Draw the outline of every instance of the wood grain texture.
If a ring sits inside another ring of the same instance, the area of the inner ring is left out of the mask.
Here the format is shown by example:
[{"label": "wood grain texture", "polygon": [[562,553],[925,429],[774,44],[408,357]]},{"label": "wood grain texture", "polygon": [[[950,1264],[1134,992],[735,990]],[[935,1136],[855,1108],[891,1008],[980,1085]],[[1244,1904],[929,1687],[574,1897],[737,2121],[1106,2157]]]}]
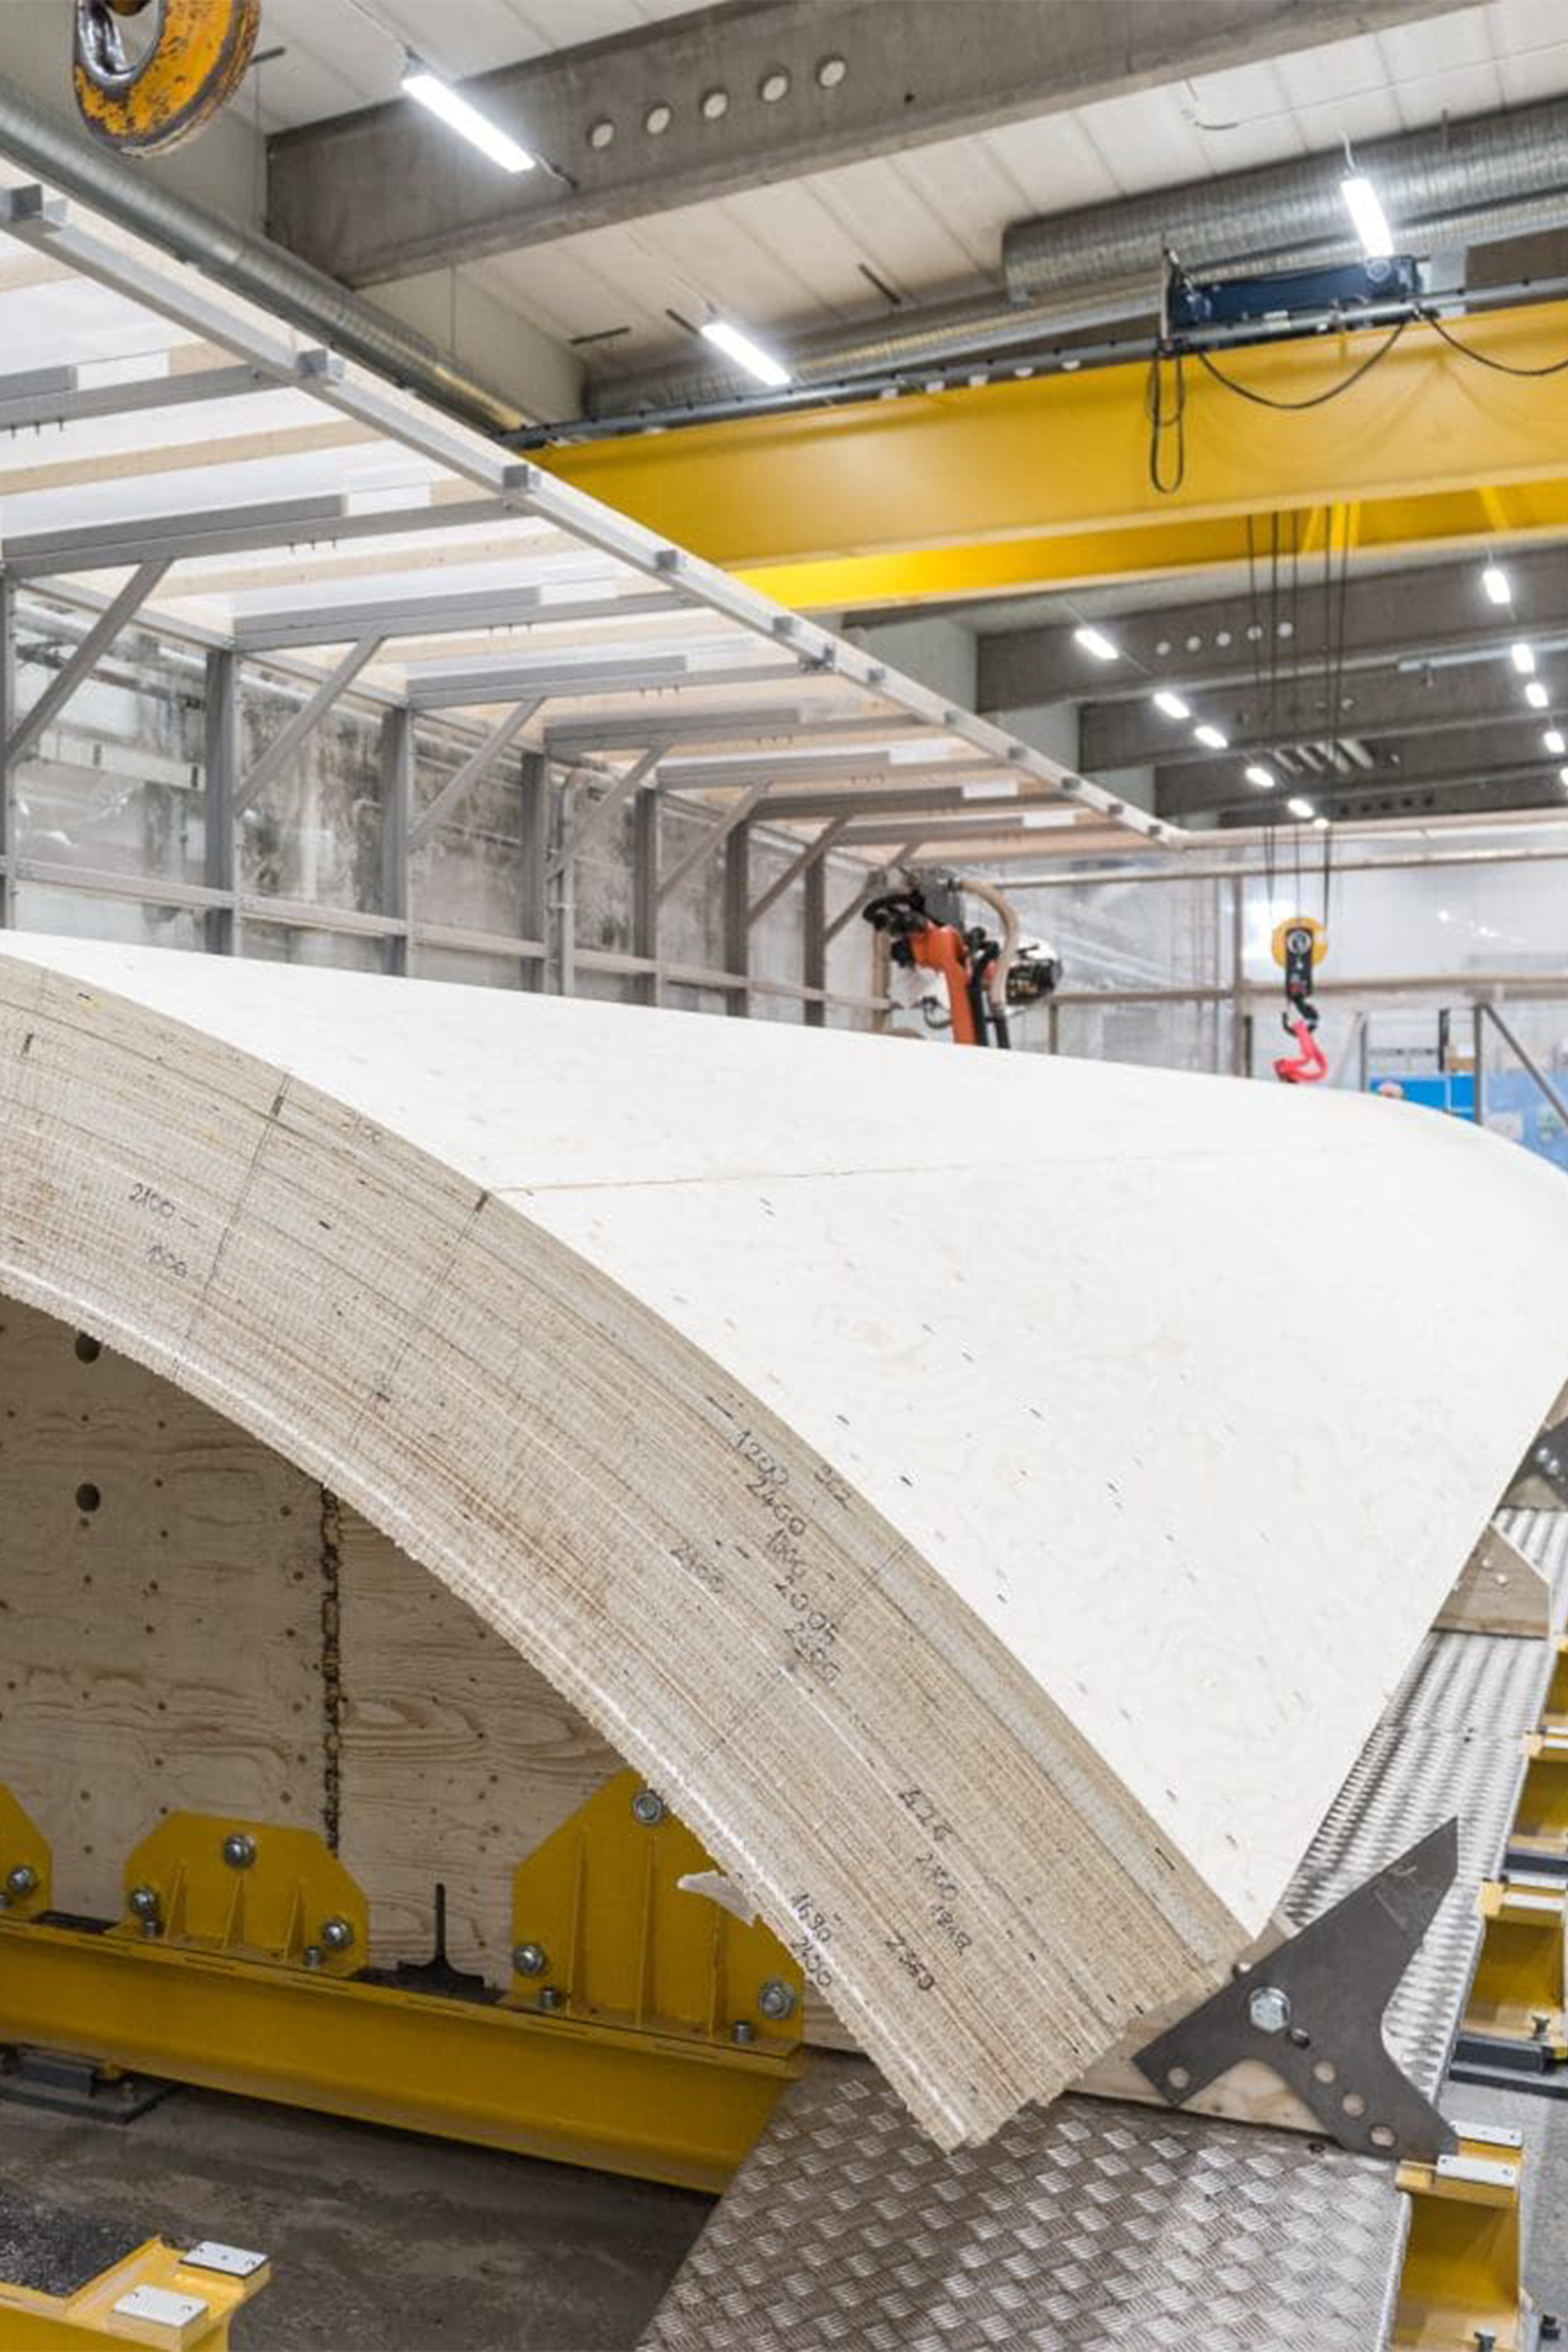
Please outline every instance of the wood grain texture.
[{"label": "wood grain texture", "polygon": [[220,1811],[320,1830],[322,1815],[318,1486],[199,1402],[87,1339],[68,1327],[11,1301],[0,1301],[0,1776],[52,1843],[56,1907],[109,1919],[121,1915],[124,1858],[162,1817],[174,1811]]},{"label": "wood grain texture", "polygon": [[352,1511],[344,1510],[338,1542],[342,1633],[342,1859],[372,1895],[372,1960],[380,1967],[430,1958],[436,1933],[436,1887],[445,1888],[447,1955],[453,1966],[505,1988],[511,1978],[511,1881],[516,1864],[621,1769],[624,1762],[547,1681],[464,1603]]},{"label": "wood grain texture", "polygon": [[[944,2143],[984,2136],[1022,2099],[1054,2095],[1160,2005],[1201,1998],[1262,1925],[1561,1382],[1568,1303],[1568,1200],[1555,1173],[1500,1142],[1396,1106],[1104,1066],[889,1050],[880,1041],[12,936],[0,950],[0,1286],[96,1326],[326,1483],[521,1653],[663,1792],[801,1955],[838,2013]],[[1280,1184],[1310,1193],[1320,1246],[1308,1305]]]}]

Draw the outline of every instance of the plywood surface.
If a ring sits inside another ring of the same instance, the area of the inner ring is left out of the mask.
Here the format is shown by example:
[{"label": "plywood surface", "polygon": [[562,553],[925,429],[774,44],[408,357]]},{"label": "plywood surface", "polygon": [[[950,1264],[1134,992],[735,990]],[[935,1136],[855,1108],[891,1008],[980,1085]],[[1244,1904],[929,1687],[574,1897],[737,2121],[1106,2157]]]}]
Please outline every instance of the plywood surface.
[{"label": "plywood surface", "polygon": [[323,1796],[320,1640],[319,1487],[202,1403],[107,1351],[59,1322],[0,1299],[0,1778],[37,1822],[54,1850],[56,1906],[95,1917],[120,1916],[125,1857],[167,1812],[189,1809],[321,1829]]},{"label": "plywood surface", "polygon": [[[1403,1107],[1123,1068],[895,1049],[873,1040],[15,937],[0,954],[0,1285],[80,1313],[323,1479],[485,1619],[667,1794],[802,1953],[819,1987],[940,2137],[971,2138],[1084,2071],[1155,2005],[1201,1996],[1261,1926],[1561,1382],[1568,1304],[1568,1191],[1526,1154]],[[1316,1261],[1305,1298],[1293,1202],[1310,1202]]]}]

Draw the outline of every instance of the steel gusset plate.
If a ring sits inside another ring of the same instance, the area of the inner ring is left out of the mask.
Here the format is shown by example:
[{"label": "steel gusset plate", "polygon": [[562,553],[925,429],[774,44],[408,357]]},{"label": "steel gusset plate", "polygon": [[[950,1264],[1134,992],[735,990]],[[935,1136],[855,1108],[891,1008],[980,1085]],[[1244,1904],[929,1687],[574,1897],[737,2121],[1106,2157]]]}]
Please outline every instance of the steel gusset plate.
[{"label": "steel gusset plate", "polygon": [[1322,2124],[1325,2134],[1349,2151],[1394,2160],[1408,2158],[1434,2161],[1458,2146],[1454,2130],[1390,2055],[1381,2034],[1383,2014],[1456,1876],[1458,1858],[1458,1821],[1450,1818],[1138,2053],[1137,2066],[1171,2105],[1179,2106],[1244,2059],[1269,2067]]}]

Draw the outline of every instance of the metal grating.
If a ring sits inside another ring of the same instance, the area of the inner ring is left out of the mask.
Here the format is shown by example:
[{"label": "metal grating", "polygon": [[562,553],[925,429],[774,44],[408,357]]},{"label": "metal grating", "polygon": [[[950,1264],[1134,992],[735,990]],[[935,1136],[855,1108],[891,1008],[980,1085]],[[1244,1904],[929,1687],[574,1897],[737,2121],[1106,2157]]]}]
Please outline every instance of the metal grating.
[{"label": "metal grating", "polygon": [[[931,2147],[865,2062],[825,2059],[790,2095],[716,2212],[655,2319],[644,2352],[1088,2352],[1143,2351],[1266,2352],[1309,2342],[1316,2352],[1367,2352],[1387,2341],[1409,2215],[1388,2169],[1303,2137],[1069,2096],[1017,2116],[984,2147],[945,2155]],[[1429,1635],[1298,1870],[1282,1908],[1303,1925],[1454,1812],[1460,1817],[1460,1874],[1386,2013],[1387,2042],[1423,2090],[1434,2096],[1445,2074],[1480,1946],[1474,1886],[1500,1864],[1524,1767],[1521,1734],[1537,1719],[1550,1663],[1544,1643],[1460,1634]],[[1568,1514],[1536,1514],[1562,1524],[1530,1539],[1563,1554]]]}]

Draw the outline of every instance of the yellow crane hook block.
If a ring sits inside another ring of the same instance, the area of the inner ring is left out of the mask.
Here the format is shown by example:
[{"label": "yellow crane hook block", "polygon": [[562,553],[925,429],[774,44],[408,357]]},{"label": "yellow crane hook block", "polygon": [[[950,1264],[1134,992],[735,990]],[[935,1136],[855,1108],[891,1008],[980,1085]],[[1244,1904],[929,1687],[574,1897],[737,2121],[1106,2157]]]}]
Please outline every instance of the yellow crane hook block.
[{"label": "yellow crane hook block", "polygon": [[[74,86],[79,111],[90,131],[120,152],[143,155],[159,154],[202,130],[236,92],[250,60],[258,30],[260,0],[77,0],[74,52]],[[133,36],[127,22],[153,8],[156,18],[144,39]]]}]

